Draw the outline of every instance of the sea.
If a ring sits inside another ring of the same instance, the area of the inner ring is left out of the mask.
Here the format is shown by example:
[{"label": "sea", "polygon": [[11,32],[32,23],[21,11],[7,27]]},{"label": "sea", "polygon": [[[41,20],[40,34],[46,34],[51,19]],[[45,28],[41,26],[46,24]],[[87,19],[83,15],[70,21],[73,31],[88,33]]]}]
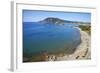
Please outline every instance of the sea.
[{"label": "sea", "polygon": [[48,53],[52,53],[63,52],[69,54],[73,53],[76,49],[77,47],[81,42],[81,36],[80,31],[76,28],[74,27],[76,27],[75,24],[66,24],[62,25],[48,24],[43,24],[36,22],[23,22],[23,38],[22,36],[23,40],[23,55],[25,56],[29,56],[36,55],[40,54],[44,52]]}]

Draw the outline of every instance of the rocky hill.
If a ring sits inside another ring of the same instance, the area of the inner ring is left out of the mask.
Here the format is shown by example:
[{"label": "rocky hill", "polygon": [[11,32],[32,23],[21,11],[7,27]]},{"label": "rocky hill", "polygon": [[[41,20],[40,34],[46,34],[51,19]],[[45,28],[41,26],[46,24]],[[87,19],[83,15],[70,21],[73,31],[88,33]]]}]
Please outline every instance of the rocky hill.
[{"label": "rocky hill", "polygon": [[60,18],[49,17],[47,18],[43,19],[45,20],[39,21],[39,23],[48,24],[60,24],[58,25],[70,24],[70,23],[73,24],[77,24],[81,25],[81,24],[85,25],[86,24],[90,25],[92,23],[88,22],[84,22],[72,21],[60,19]]}]

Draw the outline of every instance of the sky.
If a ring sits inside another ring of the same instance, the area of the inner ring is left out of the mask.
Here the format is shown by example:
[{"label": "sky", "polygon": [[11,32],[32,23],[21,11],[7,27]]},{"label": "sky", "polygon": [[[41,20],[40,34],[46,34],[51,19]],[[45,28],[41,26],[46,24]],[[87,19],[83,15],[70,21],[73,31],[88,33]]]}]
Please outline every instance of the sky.
[{"label": "sky", "polygon": [[87,22],[91,22],[91,13],[84,13],[80,12],[82,13],[76,12],[58,12],[50,11],[46,11],[32,10],[23,10],[23,22],[37,22],[49,17],[59,18],[64,20],[77,21]]}]

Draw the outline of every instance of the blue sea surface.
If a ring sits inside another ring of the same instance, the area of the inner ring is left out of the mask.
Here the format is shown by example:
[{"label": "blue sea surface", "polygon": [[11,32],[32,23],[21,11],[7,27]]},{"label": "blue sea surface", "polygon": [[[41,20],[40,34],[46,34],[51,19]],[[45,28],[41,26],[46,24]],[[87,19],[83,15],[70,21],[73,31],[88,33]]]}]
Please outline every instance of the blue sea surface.
[{"label": "blue sea surface", "polygon": [[63,51],[67,53],[70,53],[75,50],[76,47],[80,44],[81,38],[80,31],[76,28],[70,27],[68,26],[67,28],[67,24],[65,25],[61,25],[47,24],[43,24],[32,22],[23,22],[23,55],[27,55],[31,56],[35,54],[38,54],[44,51],[48,52],[49,53],[53,53]]}]

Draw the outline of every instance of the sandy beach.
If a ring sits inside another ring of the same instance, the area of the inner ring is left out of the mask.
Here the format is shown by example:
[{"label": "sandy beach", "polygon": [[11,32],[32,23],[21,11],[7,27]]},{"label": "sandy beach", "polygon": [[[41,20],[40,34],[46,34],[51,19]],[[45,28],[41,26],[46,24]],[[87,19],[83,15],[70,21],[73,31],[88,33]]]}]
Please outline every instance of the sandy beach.
[{"label": "sandy beach", "polygon": [[90,50],[91,47],[90,42],[91,44],[91,39],[90,35],[86,32],[81,30],[80,28],[76,27],[75,28],[79,29],[81,36],[81,42],[79,46],[77,47],[76,51],[72,54],[67,54],[58,56],[52,55],[48,55],[50,56],[46,58],[46,61],[60,61],[63,60],[61,61],[66,60],[74,60],[79,59],[77,60],[87,59],[91,59],[91,48]]}]

